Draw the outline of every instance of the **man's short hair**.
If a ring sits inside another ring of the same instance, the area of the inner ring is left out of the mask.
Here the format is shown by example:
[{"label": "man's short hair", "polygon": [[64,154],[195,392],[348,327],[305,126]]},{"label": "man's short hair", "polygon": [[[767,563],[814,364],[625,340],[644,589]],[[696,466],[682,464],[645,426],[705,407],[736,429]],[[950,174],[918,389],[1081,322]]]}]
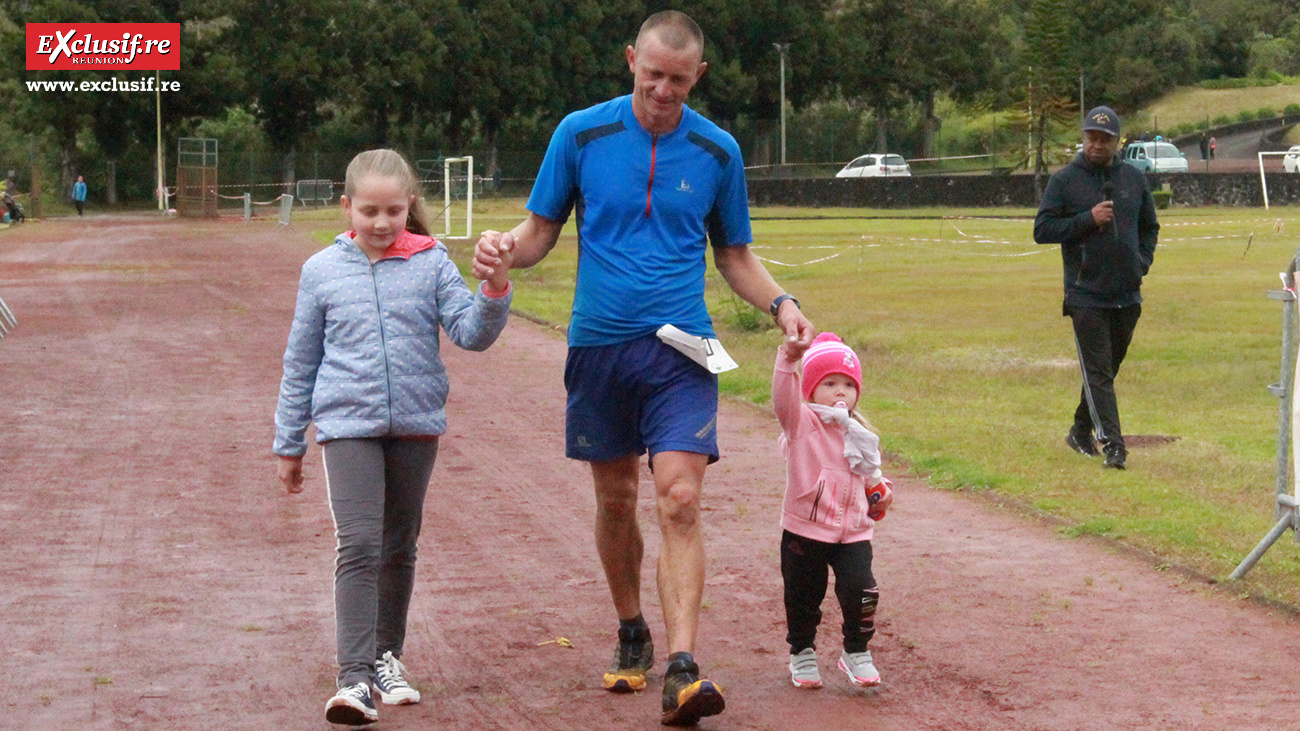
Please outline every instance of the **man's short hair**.
[{"label": "man's short hair", "polygon": [[653,14],[644,21],[637,36],[636,45],[639,46],[642,38],[650,31],[657,31],[658,36],[667,46],[680,51],[692,42],[703,51],[704,45],[704,36],[698,24],[686,14],[676,10],[665,10]]}]

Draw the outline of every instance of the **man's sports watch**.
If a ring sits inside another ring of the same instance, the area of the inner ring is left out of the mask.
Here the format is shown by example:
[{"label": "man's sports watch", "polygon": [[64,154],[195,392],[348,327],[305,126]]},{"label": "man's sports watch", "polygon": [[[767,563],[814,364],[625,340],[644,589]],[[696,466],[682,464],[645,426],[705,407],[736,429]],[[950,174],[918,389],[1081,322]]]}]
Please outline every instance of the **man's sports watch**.
[{"label": "man's sports watch", "polygon": [[797,299],[795,299],[791,294],[782,294],[774,299],[770,305],[769,310],[770,314],[774,319],[777,315],[780,307],[785,301],[790,301],[794,303],[796,307],[801,308]]}]

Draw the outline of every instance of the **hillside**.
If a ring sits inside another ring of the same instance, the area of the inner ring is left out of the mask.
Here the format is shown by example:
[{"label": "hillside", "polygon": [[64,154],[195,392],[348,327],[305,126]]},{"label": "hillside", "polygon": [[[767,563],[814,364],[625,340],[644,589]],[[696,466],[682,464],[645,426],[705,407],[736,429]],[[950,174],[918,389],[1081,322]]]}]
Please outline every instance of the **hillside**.
[{"label": "hillside", "polygon": [[1163,96],[1153,104],[1135,114],[1133,122],[1141,125],[1166,129],[1185,123],[1205,123],[1207,116],[1211,120],[1222,115],[1236,119],[1237,113],[1243,110],[1254,111],[1267,106],[1280,111],[1289,104],[1300,103],[1300,84],[1229,89],[1207,89],[1196,87],[1181,87]]}]

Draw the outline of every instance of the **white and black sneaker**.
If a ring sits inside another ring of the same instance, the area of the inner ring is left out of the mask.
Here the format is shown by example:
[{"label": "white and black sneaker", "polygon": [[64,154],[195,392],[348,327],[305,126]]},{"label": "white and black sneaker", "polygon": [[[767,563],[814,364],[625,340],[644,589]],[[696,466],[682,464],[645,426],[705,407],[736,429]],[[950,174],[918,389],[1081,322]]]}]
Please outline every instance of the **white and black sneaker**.
[{"label": "white and black sneaker", "polygon": [[369,683],[356,683],[342,688],[328,701],[326,709],[326,720],[331,723],[355,726],[366,725],[378,721],[378,714],[371,695]]},{"label": "white and black sneaker", "polygon": [[401,705],[418,703],[420,699],[420,693],[409,685],[408,681],[404,677],[407,668],[389,651],[376,661],[376,677],[375,688],[379,693],[382,703],[390,705]]}]

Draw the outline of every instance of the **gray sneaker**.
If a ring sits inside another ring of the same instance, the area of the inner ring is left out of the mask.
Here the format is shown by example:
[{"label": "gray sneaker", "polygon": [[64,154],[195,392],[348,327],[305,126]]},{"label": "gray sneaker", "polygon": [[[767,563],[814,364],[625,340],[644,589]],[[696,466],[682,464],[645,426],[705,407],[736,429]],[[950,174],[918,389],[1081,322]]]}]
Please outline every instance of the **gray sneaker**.
[{"label": "gray sneaker", "polygon": [[335,724],[357,726],[373,723],[378,720],[378,715],[372,699],[369,683],[356,683],[341,688],[327,703],[326,712],[326,721]]},{"label": "gray sneaker", "polygon": [[822,683],[815,649],[810,647],[790,656],[789,668],[794,686],[802,688],[816,689],[822,687]]},{"label": "gray sneaker", "polygon": [[374,685],[380,696],[381,701],[388,705],[401,705],[418,703],[421,699],[418,690],[412,688],[404,677],[407,668],[389,651],[376,661],[376,679]]},{"label": "gray sneaker", "polygon": [[859,653],[849,653],[845,650],[840,659],[838,665],[841,670],[845,672],[854,685],[865,687],[878,685],[881,681],[880,676],[873,663],[870,651],[866,651]]}]

